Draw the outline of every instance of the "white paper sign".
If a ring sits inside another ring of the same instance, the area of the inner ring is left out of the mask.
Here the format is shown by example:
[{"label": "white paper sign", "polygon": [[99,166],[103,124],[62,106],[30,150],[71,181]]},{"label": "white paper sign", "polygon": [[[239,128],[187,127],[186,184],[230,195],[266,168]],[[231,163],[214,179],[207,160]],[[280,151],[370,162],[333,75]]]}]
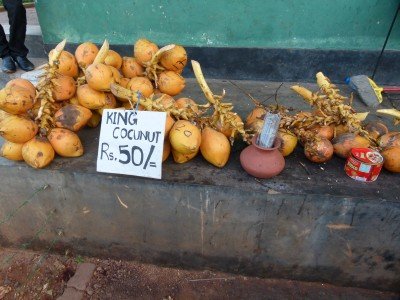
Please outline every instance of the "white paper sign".
[{"label": "white paper sign", "polygon": [[97,172],[113,173],[131,175],[161,179],[163,147],[166,117],[166,112],[160,112],[140,111],[128,110],[106,109],[103,112],[102,118],[97,161]]}]

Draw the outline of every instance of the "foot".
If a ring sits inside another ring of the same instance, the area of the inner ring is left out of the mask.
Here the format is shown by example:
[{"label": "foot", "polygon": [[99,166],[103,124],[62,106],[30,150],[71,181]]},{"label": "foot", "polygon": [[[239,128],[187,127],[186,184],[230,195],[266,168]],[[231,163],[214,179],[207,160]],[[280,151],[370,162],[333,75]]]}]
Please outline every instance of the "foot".
[{"label": "foot", "polygon": [[34,68],[34,66],[32,62],[27,59],[27,57],[18,56],[14,58],[14,60],[21,69],[25,71],[32,71]]},{"label": "foot", "polygon": [[14,62],[11,56],[6,56],[2,58],[2,64],[1,68],[2,72],[8,73],[12,73],[16,71],[16,67]]}]

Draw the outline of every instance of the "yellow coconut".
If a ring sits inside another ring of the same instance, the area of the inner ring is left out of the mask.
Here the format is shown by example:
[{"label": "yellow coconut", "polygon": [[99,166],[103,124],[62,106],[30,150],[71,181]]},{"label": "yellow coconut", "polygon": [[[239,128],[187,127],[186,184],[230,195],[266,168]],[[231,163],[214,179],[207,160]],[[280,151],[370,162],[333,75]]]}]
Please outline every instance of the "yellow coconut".
[{"label": "yellow coconut", "polygon": [[278,132],[277,137],[281,139],[281,146],[279,150],[282,154],[285,157],[289,155],[293,152],[296,147],[298,140],[296,136],[288,130],[280,129]]},{"label": "yellow coconut", "polygon": [[198,113],[199,111],[197,103],[192,99],[184,97],[176,100],[175,103],[176,108],[181,109],[186,109],[191,108],[194,112]]},{"label": "yellow coconut", "polygon": [[77,131],[87,124],[93,113],[88,108],[78,105],[68,104],[57,111],[54,116],[55,123],[57,127],[64,128],[68,129],[72,131]]},{"label": "yellow coconut", "polygon": [[75,57],[78,64],[81,68],[85,68],[93,63],[95,58],[99,51],[98,47],[94,44],[90,42],[86,42],[81,44],[76,48],[75,55]]},{"label": "yellow coconut", "polygon": [[180,75],[172,71],[165,71],[161,73],[160,73],[158,77],[158,87],[161,92],[169,95],[174,96],[180,93],[185,87],[185,79]]},{"label": "yellow coconut", "polygon": [[200,149],[201,153],[206,160],[215,166],[222,168],[227,162],[229,158],[230,154],[231,148],[228,138],[224,134],[209,127],[205,127],[202,131]]},{"label": "yellow coconut", "polygon": [[173,149],[171,149],[171,150],[173,157],[173,158],[176,163],[181,163],[179,164],[185,163],[192,159],[198,154],[198,150],[193,153],[185,154],[183,154]]},{"label": "yellow coconut", "polygon": [[[76,60],[74,55],[73,55],[69,52],[64,50],[61,54],[59,60],[59,62],[57,72],[63,75],[69,76],[74,78],[78,76],[79,71],[78,70],[78,64]],[[49,57],[51,56],[54,50],[50,50]]]},{"label": "yellow coconut", "polygon": [[159,50],[158,46],[148,40],[144,39],[140,39],[135,43],[134,48],[134,57],[136,58],[137,62],[141,64],[141,65],[145,65],[145,63],[150,61],[155,53]]},{"label": "yellow coconut", "polygon": [[122,64],[122,58],[117,52],[113,50],[109,50],[104,63],[107,65],[115,67],[116,69],[120,69]]},{"label": "yellow coconut", "polygon": [[0,91],[0,109],[1,109],[11,114],[21,114],[25,113],[32,108],[35,102],[35,98],[32,94],[30,90],[19,86],[15,86],[6,87]]},{"label": "yellow coconut", "polygon": [[103,110],[106,109],[112,109],[117,107],[117,102],[115,96],[111,93],[106,93],[106,104],[101,108],[96,111],[101,115],[103,114]]},{"label": "yellow coconut", "polygon": [[186,51],[183,47],[179,45],[175,45],[175,47],[163,53],[160,59],[160,62],[163,67],[168,70],[174,71],[178,71],[182,70],[185,66],[187,62],[187,55]]},{"label": "yellow coconut", "polygon": [[144,71],[143,67],[137,62],[135,58],[131,57],[123,57],[121,69],[121,71],[124,77],[129,78],[137,77],[138,76],[142,76]]},{"label": "yellow coconut", "polygon": [[34,99],[35,95],[36,97],[36,89],[34,85],[29,81],[25,79],[20,78],[16,78],[11,80],[6,84],[6,87],[18,86],[22,88],[24,88],[30,91],[30,93]]},{"label": "yellow coconut", "polygon": [[23,145],[22,150],[22,155],[25,162],[29,165],[34,168],[43,168],[50,164],[54,158],[55,154],[54,150],[47,138],[39,136],[36,136],[30,140]]},{"label": "yellow coconut", "polygon": [[147,98],[150,97],[153,93],[153,86],[151,82],[148,78],[144,77],[133,77],[129,82],[127,86],[127,88],[131,90],[136,92],[139,91],[142,95],[142,96]]},{"label": "yellow coconut", "polygon": [[53,128],[48,135],[48,139],[57,154],[64,157],[78,157],[84,154],[83,147],[81,142],[77,134],[67,129],[63,128]]},{"label": "yellow coconut", "polygon": [[169,156],[171,152],[171,146],[169,140],[170,139],[165,139],[164,142],[163,151],[162,162],[164,162]]},{"label": "yellow coconut", "polygon": [[169,138],[171,143],[172,148],[176,151],[182,154],[188,154],[192,153],[197,152],[200,146],[201,140],[201,133],[199,129],[194,125],[188,121],[184,120],[178,120],[173,126],[169,134]]},{"label": "yellow coconut", "polygon": [[24,143],[28,141],[34,137],[38,131],[38,127],[35,122],[28,118],[20,116],[14,115],[10,115],[2,120],[0,123],[0,136],[9,141],[16,143]]},{"label": "yellow coconut", "polygon": [[86,125],[89,127],[94,128],[98,126],[101,121],[102,116],[97,112],[93,110],[91,118],[89,120]]},{"label": "yellow coconut", "polygon": [[87,84],[78,87],[77,91],[77,95],[80,106],[81,105],[87,108],[92,109],[98,109],[102,107],[106,104],[107,98],[105,93],[103,92],[97,91],[93,89]]},{"label": "yellow coconut", "polygon": [[93,89],[99,91],[109,91],[110,89],[110,85],[115,82],[114,78],[114,74],[111,68],[108,66],[104,64],[100,63],[94,63],[89,66],[86,70],[86,80],[89,86]]},{"label": "yellow coconut", "polygon": [[52,92],[54,100],[59,101],[69,100],[70,99],[75,95],[76,91],[76,85],[75,81],[72,77],[58,74],[55,79],[52,80],[53,85],[53,89]]},{"label": "yellow coconut", "polygon": [[0,150],[0,156],[1,156],[10,160],[19,161],[23,160],[22,153],[22,148],[24,144],[22,143],[14,143],[9,141],[5,141]]}]

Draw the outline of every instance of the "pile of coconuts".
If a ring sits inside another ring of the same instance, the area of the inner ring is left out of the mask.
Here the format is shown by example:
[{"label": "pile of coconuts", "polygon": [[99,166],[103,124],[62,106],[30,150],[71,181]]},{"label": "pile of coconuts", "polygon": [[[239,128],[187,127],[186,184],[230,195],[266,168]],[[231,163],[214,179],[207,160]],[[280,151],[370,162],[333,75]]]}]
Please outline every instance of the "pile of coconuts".
[{"label": "pile of coconuts", "polygon": [[334,155],[345,159],[349,157],[352,148],[370,148],[380,152],[384,159],[384,168],[391,172],[400,173],[400,132],[390,132],[385,124],[379,121],[364,123],[368,113],[356,113],[345,96],[340,95],[339,90],[323,73],[319,72],[316,76],[320,91],[314,92],[300,86],[292,86],[292,89],[311,105],[313,111],[301,111],[292,116],[288,114],[289,110],[281,106],[263,106],[259,102],[246,118],[245,127],[250,133],[257,133],[261,130],[265,114],[271,112],[278,113],[282,116],[278,136],[282,141],[280,151],[285,156],[289,156],[294,150],[299,142],[303,147],[305,156],[314,163],[323,163],[329,161]]},{"label": "pile of coconuts", "polygon": [[159,49],[156,45],[144,39],[139,39],[134,47],[133,57],[122,57],[115,51],[108,49],[108,45],[100,50],[94,43],[86,42],[78,46],[74,54],[64,50],[65,41],[61,42],[58,46],[49,53],[49,62],[43,68],[43,74],[39,83],[36,87],[28,80],[18,78],[10,81],[0,92],[0,134],[5,140],[0,150],[0,155],[8,159],[18,161],[24,160],[27,164],[35,168],[43,168],[49,165],[57,154],[63,157],[77,157],[83,155],[84,151],[81,141],[76,133],[85,126],[96,127],[100,122],[103,109],[122,107],[131,108],[129,102],[119,101],[110,91],[110,84],[115,82],[133,90],[139,91],[146,97],[159,93],[167,93],[164,95],[177,95],[185,88],[185,80],[180,74],[186,64],[187,59],[185,48],[174,44],[174,51],[164,51],[152,65],[159,67],[156,81],[149,79],[145,74],[151,60]]}]

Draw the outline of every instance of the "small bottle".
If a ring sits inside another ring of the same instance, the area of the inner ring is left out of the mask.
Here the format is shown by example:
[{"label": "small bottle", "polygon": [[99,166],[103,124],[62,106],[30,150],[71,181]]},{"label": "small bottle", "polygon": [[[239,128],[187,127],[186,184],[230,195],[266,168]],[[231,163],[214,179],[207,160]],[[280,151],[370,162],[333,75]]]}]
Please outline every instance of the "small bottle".
[{"label": "small bottle", "polygon": [[258,137],[257,142],[258,145],[265,148],[271,148],[273,145],[279,128],[280,118],[279,114],[267,113],[265,117],[263,127]]}]

